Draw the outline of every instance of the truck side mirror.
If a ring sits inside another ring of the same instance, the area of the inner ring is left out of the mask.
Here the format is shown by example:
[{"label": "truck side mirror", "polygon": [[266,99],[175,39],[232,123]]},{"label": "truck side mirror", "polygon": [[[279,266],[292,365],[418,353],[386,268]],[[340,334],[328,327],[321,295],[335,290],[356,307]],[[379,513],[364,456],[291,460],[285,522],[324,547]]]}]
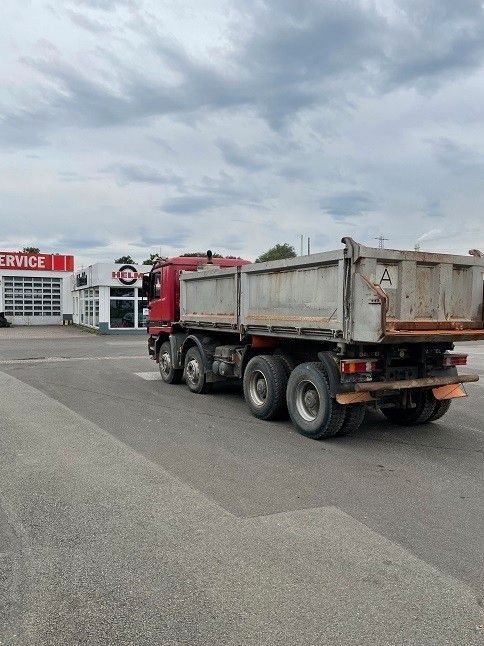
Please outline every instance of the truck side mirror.
[{"label": "truck side mirror", "polygon": [[150,274],[144,274],[142,280],[142,296],[148,298],[149,296],[150,275]]}]

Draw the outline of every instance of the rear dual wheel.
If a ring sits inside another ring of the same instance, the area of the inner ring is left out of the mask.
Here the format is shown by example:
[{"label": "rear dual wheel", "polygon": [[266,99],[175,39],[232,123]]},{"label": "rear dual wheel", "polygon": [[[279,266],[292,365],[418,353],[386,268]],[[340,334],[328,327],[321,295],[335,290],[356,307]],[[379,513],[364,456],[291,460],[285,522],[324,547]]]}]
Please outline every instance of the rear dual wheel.
[{"label": "rear dual wheel", "polygon": [[414,408],[405,409],[399,408],[388,408],[382,409],[383,414],[387,417],[388,420],[395,424],[406,426],[417,426],[431,422],[441,418],[449,409],[451,400],[437,400],[434,396],[431,390],[414,390],[412,396],[415,404]]},{"label": "rear dual wheel", "polygon": [[253,415],[260,419],[269,420],[282,418],[287,415],[286,400],[286,389],[289,372],[286,361],[279,355],[258,355],[249,360],[244,373],[243,384],[244,396]]},{"label": "rear dual wheel", "polygon": [[320,362],[310,362],[298,365],[292,372],[288,381],[286,395],[288,411],[294,425],[300,433],[313,439],[322,439],[332,437],[343,431],[346,414],[345,406],[339,404],[331,395],[326,371]]}]

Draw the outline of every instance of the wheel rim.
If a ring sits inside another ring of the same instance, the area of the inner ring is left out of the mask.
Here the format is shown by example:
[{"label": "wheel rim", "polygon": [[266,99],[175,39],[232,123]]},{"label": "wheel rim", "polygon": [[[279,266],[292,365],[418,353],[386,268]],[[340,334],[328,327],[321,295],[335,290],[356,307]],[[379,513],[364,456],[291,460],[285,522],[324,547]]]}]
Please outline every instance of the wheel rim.
[{"label": "wheel rim", "polygon": [[315,421],[319,414],[321,406],[321,400],[317,389],[314,383],[309,380],[304,380],[299,383],[296,389],[296,396],[295,398],[296,408],[299,414],[305,421],[310,422]]},{"label": "wheel rim", "polygon": [[267,381],[263,373],[259,370],[255,370],[250,376],[249,385],[249,390],[250,396],[254,404],[258,406],[263,406],[267,400],[268,388]]},{"label": "wheel rim", "polygon": [[164,377],[168,377],[171,371],[171,358],[168,352],[163,352],[160,358],[160,368],[161,372]]},{"label": "wheel rim", "polygon": [[198,360],[193,358],[188,361],[186,368],[186,379],[191,385],[196,386],[198,385],[200,377],[200,366]]}]

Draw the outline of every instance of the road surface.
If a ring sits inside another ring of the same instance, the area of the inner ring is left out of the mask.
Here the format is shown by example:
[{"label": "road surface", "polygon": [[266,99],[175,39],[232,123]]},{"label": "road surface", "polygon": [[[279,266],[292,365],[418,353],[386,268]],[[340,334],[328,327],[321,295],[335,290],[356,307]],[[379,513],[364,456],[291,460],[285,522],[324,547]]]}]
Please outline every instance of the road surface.
[{"label": "road surface", "polygon": [[357,436],[316,443],[297,434],[289,422],[267,423],[251,417],[240,392],[233,388],[211,395],[192,395],[185,386],[167,386],[159,380],[155,364],[145,357],[145,337],[118,338],[64,331],[62,337],[0,338],[0,557],[0,644],[12,646],[131,645],[363,645],[467,646],[484,643],[483,473],[484,415],[484,345],[464,344],[471,356],[470,368],[482,374],[482,383],[468,385],[469,399],[454,402],[448,415],[437,423],[415,429],[390,426],[380,414],[370,413]]}]

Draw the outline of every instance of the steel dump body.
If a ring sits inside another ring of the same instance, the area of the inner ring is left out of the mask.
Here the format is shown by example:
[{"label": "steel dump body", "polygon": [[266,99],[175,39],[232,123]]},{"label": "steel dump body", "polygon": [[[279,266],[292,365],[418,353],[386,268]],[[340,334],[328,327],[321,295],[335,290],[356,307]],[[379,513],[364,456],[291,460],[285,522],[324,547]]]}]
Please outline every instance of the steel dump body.
[{"label": "steel dump body", "polygon": [[358,244],[349,238],[344,238],[345,249],[301,257],[228,269],[188,272],[181,275],[180,321],[185,327],[212,330],[217,329],[246,334],[315,340],[330,340],[351,343],[386,343],[484,339],[483,310],[484,258],[476,255],[463,256],[369,248]]}]

